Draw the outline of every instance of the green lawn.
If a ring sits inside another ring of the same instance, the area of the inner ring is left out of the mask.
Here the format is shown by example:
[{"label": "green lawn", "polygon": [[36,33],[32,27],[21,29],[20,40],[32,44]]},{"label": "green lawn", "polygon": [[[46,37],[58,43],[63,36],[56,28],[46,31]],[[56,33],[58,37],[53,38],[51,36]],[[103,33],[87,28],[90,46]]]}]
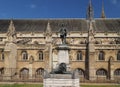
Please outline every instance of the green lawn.
[{"label": "green lawn", "polygon": [[42,85],[38,84],[11,84],[13,85],[9,84],[2,85],[1,83],[0,87],[44,87]]},{"label": "green lawn", "polygon": [[[0,87],[44,87],[42,85],[38,84],[11,84],[13,85],[5,84],[1,84]],[[111,86],[109,85],[104,86],[98,85],[100,86],[90,85],[92,86],[88,85],[83,85],[80,87],[120,87],[120,85]]]}]

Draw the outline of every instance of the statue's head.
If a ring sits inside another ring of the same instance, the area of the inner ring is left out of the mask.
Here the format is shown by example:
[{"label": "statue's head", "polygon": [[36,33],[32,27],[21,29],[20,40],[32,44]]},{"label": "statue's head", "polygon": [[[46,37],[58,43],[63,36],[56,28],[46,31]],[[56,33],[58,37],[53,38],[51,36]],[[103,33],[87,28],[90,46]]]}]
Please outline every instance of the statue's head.
[{"label": "statue's head", "polygon": [[62,22],[61,27],[65,27],[65,24],[63,23]]}]

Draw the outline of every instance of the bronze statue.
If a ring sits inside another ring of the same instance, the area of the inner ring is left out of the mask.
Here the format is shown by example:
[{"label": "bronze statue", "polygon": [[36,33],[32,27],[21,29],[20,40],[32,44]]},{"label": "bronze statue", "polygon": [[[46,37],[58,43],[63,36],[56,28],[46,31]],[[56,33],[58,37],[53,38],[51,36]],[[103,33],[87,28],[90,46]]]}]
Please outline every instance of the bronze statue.
[{"label": "bronze statue", "polygon": [[52,71],[51,74],[66,74],[71,73],[67,71],[67,65],[65,63],[61,63],[58,68]]},{"label": "bronze statue", "polygon": [[59,32],[60,32],[60,37],[62,41],[62,44],[66,44],[66,40],[67,32],[66,27],[65,29],[64,24],[62,24],[62,27]]}]

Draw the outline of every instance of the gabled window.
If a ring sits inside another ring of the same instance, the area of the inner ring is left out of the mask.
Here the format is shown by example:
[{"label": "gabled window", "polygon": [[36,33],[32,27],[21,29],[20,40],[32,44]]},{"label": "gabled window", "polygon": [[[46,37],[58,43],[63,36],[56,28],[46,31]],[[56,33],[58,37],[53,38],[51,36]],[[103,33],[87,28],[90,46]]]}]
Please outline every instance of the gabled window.
[{"label": "gabled window", "polygon": [[28,60],[28,55],[26,51],[23,51],[22,54],[22,60],[26,60],[24,61]]},{"label": "gabled window", "polygon": [[41,61],[43,61],[43,52],[41,51],[39,51],[38,55],[38,59]]},{"label": "gabled window", "polygon": [[102,51],[100,51],[99,56],[99,60],[105,60],[105,53]]},{"label": "gabled window", "polygon": [[120,60],[120,51],[118,51],[117,56],[117,60]]},{"label": "gabled window", "polygon": [[77,60],[82,60],[82,53],[83,52],[79,51],[77,53]]}]

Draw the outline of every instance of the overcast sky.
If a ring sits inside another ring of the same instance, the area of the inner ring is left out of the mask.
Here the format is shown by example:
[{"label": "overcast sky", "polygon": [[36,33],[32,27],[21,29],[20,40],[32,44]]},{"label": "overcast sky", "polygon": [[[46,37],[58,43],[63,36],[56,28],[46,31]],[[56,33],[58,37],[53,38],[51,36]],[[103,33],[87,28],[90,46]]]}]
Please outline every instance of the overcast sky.
[{"label": "overcast sky", "polygon": [[[0,0],[0,18],[86,18],[86,12],[88,5],[88,1],[90,0]],[[104,0],[105,14],[106,14],[107,18],[120,18],[120,0]],[[94,12],[95,18],[99,18],[101,14],[102,4],[102,0],[92,0],[92,1],[94,8]]]}]

